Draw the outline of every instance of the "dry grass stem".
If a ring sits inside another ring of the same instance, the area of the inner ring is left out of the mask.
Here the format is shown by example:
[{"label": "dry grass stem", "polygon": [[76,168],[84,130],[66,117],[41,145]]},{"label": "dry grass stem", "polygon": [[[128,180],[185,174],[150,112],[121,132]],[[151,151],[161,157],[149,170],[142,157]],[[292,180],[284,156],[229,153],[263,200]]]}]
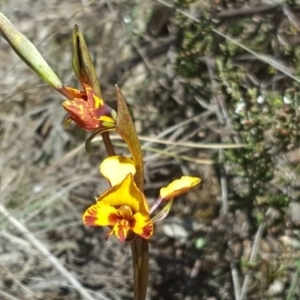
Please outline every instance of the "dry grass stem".
[{"label": "dry grass stem", "polygon": [[[76,289],[81,296],[85,299],[90,300],[94,300],[94,299],[80,283],[61,263],[56,257],[52,255],[45,245],[44,245],[29,231],[27,229],[24,225],[12,216],[9,213],[4,206],[0,204],[0,213],[3,217],[3,218],[8,220],[19,232],[22,236],[28,240],[40,253],[44,255],[47,259],[60,274],[67,279],[74,289]],[[101,298],[107,300],[106,296]]]}]

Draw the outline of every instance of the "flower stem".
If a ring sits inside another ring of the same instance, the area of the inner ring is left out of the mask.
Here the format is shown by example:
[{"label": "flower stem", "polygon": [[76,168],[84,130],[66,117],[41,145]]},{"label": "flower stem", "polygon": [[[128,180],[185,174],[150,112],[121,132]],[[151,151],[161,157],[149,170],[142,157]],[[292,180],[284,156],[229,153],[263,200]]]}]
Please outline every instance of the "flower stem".
[{"label": "flower stem", "polygon": [[139,237],[138,237],[131,241],[131,246],[133,266],[134,276],[134,300],[142,300],[146,299],[147,288],[148,284],[149,270],[149,252],[148,241]]},{"label": "flower stem", "polygon": [[115,151],[113,146],[108,132],[105,132],[101,134],[104,144],[105,145],[108,156],[113,156],[115,155]]}]

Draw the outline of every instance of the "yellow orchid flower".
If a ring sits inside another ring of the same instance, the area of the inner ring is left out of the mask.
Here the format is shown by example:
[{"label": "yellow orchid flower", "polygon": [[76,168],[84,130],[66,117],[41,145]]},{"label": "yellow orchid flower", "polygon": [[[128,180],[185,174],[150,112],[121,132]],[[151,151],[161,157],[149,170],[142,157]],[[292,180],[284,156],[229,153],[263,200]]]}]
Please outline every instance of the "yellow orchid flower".
[{"label": "yellow orchid flower", "polygon": [[97,203],[86,210],[83,216],[83,221],[85,225],[92,226],[110,226],[111,229],[107,236],[115,234],[121,242],[125,242],[127,235],[130,230],[144,238],[147,239],[151,237],[153,233],[153,223],[150,218],[148,204],[143,194],[137,187],[134,181],[135,168],[133,162],[128,158],[116,156],[112,156],[105,159],[101,165],[100,168],[101,173],[108,179],[112,187],[106,191],[97,199]]},{"label": "yellow orchid flower", "polygon": [[[111,229],[107,236],[108,237],[114,233],[121,242],[125,242],[129,231],[133,232],[145,239],[149,239],[153,233],[153,221],[150,217],[150,213],[163,201],[167,201],[187,191],[200,182],[200,178],[184,176],[180,179],[174,181],[166,187],[162,188],[159,197],[150,210],[148,204],[144,195],[137,187],[134,181],[135,167],[133,161],[129,158],[118,156],[112,156],[105,159],[100,166],[100,171],[105,178],[109,180],[111,187],[96,199],[96,204],[87,209],[83,216],[83,224],[90,226],[109,226]],[[171,205],[169,205],[167,210],[159,220],[163,219],[167,214]]]}]

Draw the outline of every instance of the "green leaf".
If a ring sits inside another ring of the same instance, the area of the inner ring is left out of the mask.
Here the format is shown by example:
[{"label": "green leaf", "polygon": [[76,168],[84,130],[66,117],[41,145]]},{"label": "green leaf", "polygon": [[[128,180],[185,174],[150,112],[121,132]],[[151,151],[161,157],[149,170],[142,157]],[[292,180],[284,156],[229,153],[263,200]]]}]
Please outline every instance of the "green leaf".
[{"label": "green leaf", "polygon": [[59,91],[64,88],[60,80],[36,48],[23,34],[19,32],[7,18],[0,12],[0,33],[6,40],[19,57],[43,80],[53,88]]},{"label": "green leaf", "polygon": [[195,246],[197,250],[199,250],[203,249],[206,243],[205,239],[203,238],[198,238],[195,242]]}]

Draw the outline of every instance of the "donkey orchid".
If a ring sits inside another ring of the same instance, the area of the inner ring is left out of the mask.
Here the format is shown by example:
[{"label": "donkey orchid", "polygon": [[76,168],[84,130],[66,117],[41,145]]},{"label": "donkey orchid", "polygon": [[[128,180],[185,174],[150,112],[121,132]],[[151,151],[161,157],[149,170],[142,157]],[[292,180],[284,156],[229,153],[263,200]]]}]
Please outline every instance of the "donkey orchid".
[{"label": "donkey orchid", "polygon": [[82,83],[83,91],[68,87],[66,87],[69,93],[73,96],[73,100],[67,100],[63,102],[63,107],[69,114],[65,121],[66,125],[73,121],[80,127],[88,131],[106,131],[114,129],[116,121],[117,116],[115,111],[105,104],[103,100],[93,91],[91,87],[84,83]]},{"label": "donkey orchid", "polygon": [[[83,216],[83,221],[85,225],[92,226],[108,226],[112,229],[108,233],[107,237],[114,234],[121,242],[125,242],[129,231],[131,231],[145,239],[149,239],[153,233],[153,220],[149,217],[153,209],[150,210],[144,194],[139,189],[134,182],[135,166],[132,160],[128,158],[120,156],[112,156],[105,159],[100,166],[100,171],[103,175],[110,182],[111,187],[96,199],[96,203],[87,209]],[[166,187],[162,188],[158,199],[155,203],[156,208],[161,202],[170,200],[179,195],[187,191],[200,182],[200,178],[184,176],[182,178],[174,181]],[[168,213],[164,213],[160,220],[164,218]]]}]

